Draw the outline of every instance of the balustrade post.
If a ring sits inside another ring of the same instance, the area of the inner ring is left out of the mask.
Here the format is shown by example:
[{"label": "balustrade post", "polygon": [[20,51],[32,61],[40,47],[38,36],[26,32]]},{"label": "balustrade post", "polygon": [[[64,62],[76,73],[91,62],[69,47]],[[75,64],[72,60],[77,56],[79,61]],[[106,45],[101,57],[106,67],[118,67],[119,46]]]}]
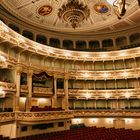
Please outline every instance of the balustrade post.
[{"label": "balustrade post", "polygon": [[22,68],[21,67],[17,67],[16,70],[16,93],[14,101],[14,105],[13,110],[15,111],[19,111],[20,95],[20,84],[21,74]]},{"label": "balustrade post", "polygon": [[26,101],[26,111],[30,111],[31,110],[31,106],[32,92],[32,87],[33,89],[32,84],[32,78],[33,72],[31,69],[28,73],[27,77],[28,75],[27,80],[28,78],[28,95]]},{"label": "balustrade post", "polygon": [[54,87],[53,91],[52,102],[52,108],[57,108],[57,78],[55,76],[53,82],[53,89]]}]

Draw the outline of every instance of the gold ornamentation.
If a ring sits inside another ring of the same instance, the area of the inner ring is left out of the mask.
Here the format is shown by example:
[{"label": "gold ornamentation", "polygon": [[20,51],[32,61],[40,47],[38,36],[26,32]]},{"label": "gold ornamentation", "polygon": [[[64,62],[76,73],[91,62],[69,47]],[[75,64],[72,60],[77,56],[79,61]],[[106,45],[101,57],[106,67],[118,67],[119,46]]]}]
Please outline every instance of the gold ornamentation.
[{"label": "gold ornamentation", "polygon": [[69,24],[75,29],[77,27],[83,22],[88,19],[90,15],[90,11],[88,7],[82,3],[78,3],[80,2],[77,0],[68,0],[68,3],[65,5],[64,3],[62,6],[59,10],[58,15],[59,18],[63,21]]}]

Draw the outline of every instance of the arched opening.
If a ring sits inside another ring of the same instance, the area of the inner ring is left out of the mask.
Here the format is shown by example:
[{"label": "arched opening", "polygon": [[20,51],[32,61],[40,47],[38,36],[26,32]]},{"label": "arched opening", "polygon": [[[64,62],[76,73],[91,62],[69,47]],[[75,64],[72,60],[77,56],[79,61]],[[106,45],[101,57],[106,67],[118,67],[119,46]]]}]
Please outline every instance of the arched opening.
[{"label": "arched opening", "polygon": [[116,38],[116,46],[123,46],[127,45],[127,38],[125,36],[121,36],[121,37]]},{"label": "arched opening", "polygon": [[15,25],[11,24],[7,25],[13,30],[18,33],[20,32],[20,29]]},{"label": "arched opening", "polygon": [[76,41],[76,49],[79,50],[84,50],[82,51],[86,50],[86,42],[84,41]]},{"label": "arched opening", "polygon": [[73,49],[73,42],[70,40],[63,40],[63,48],[66,49]]},{"label": "arched opening", "polygon": [[99,41],[95,40],[96,41],[89,41],[89,49],[93,50],[101,48],[100,47]]},{"label": "arched opening", "polygon": [[105,39],[107,40],[103,40],[102,43],[102,47],[105,48],[113,47],[113,40],[111,39]]},{"label": "arched opening", "polygon": [[41,35],[37,35],[36,38],[36,42],[46,45],[47,43],[47,38],[45,36]]},{"label": "arched opening", "polygon": [[23,36],[29,39],[33,40],[33,33],[29,31],[25,30],[24,30],[22,34]]},{"label": "arched opening", "polygon": [[135,33],[131,35],[130,34],[129,40],[130,38],[130,43],[132,44],[139,43],[140,41],[140,33]]},{"label": "arched opening", "polygon": [[53,47],[59,48],[60,47],[60,43],[59,39],[54,38],[50,38],[50,44],[49,45]]}]

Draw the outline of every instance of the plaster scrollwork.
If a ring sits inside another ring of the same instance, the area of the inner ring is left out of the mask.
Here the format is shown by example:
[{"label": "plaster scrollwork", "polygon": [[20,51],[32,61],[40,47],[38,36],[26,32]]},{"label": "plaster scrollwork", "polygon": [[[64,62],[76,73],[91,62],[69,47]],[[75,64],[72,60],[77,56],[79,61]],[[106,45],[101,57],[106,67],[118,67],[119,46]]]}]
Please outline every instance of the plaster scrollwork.
[{"label": "plaster scrollwork", "polygon": [[9,113],[0,113],[0,122],[5,122],[14,120],[27,121],[32,121],[49,120],[66,119],[70,118],[81,117],[98,117],[96,116],[101,117],[127,117],[125,116],[130,117],[140,117],[140,111],[123,111],[119,110],[121,111],[67,111],[63,112],[65,111],[53,112],[33,112],[29,113],[25,112],[17,112],[13,113],[15,112]]},{"label": "plaster scrollwork", "polygon": [[15,120],[15,113],[0,113],[0,122],[5,122]]}]

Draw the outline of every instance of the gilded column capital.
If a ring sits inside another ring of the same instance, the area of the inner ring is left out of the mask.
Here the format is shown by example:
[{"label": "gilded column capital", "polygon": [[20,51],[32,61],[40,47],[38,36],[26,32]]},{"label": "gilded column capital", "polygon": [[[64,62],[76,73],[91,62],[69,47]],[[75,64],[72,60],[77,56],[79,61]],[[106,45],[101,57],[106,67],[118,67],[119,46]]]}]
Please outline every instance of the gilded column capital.
[{"label": "gilded column capital", "polygon": [[22,67],[17,67],[16,69],[16,73],[17,75],[21,75],[22,71]]},{"label": "gilded column capital", "polygon": [[55,75],[53,75],[54,79],[57,80],[59,78]]},{"label": "gilded column capital", "polygon": [[31,77],[33,76],[33,70],[29,70],[28,72],[28,76]]}]

